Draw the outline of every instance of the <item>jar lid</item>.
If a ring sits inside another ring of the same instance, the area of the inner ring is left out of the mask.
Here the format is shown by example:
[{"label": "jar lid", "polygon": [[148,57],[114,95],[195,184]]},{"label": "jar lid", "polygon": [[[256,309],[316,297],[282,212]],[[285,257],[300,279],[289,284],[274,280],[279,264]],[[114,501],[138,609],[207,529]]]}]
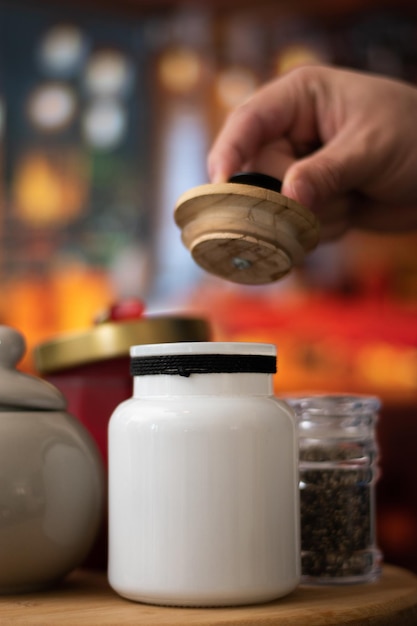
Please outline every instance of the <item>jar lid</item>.
[{"label": "jar lid", "polygon": [[85,364],[129,355],[129,350],[131,346],[139,344],[154,344],[170,342],[184,342],[207,341],[210,337],[210,328],[208,322],[202,319],[190,317],[176,317],[163,316],[159,317],[144,317],[139,320],[135,320],[100,323],[85,331],[65,334],[36,346],[33,354],[36,368],[42,375]]},{"label": "jar lid", "polygon": [[216,354],[239,355],[252,355],[271,356],[276,357],[277,351],[275,344],[244,342],[227,342],[199,341],[198,343],[194,342],[160,343],[141,345],[132,345],[130,349],[130,355],[133,357],[150,356],[173,355],[199,354],[200,355]]},{"label": "jar lid", "polygon": [[16,366],[23,356],[26,349],[26,343],[22,334],[11,327],[0,325],[0,412],[13,412],[25,410],[37,411],[41,410],[60,411],[66,409],[66,400],[61,392],[51,384],[38,378],[19,371]]},{"label": "jar lid", "polygon": [[182,241],[189,250],[195,262],[207,271],[222,278],[241,284],[256,285],[266,284],[277,280],[286,275],[294,265],[300,265],[307,253],[314,249],[319,241],[319,222],[311,211],[277,191],[280,187],[279,181],[271,182],[272,178],[255,173],[246,173],[232,177],[227,183],[206,184],[191,189],[182,194],[177,202],[174,213],[175,220],[181,231]]}]

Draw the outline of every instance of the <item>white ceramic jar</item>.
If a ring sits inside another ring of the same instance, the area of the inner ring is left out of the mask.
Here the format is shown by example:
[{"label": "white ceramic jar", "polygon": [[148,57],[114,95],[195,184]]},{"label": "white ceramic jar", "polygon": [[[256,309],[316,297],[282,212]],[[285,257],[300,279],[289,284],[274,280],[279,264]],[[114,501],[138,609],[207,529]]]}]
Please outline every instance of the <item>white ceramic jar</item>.
[{"label": "white ceramic jar", "polygon": [[131,348],[134,397],[119,405],[111,417],[109,431],[109,582],[121,596],[146,603],[189,606],[215,606],[257,603],[274,599],[289,593],[299,582],[298,450],[295,423],[291,407],[273,397],[272,375],[276,369],[276,348],[268,344],[196,342],[137,346]]}]

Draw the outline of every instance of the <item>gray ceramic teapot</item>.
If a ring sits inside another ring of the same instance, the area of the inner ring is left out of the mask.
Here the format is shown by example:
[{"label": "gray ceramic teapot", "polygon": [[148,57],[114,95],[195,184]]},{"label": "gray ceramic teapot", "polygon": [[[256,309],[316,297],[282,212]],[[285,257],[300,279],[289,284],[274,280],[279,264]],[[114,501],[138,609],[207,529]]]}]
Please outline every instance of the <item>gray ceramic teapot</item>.
[{"label": "gray ceramic teapot", "polygon": [[103,467],[95,443],[79,421],[66,412],[65,397],[51,384],[17,370],[16,366],[25,352],[25,341],[20,333],[8,326],[0,326],[0,594],[28,591],[49,587],[83,562],[93,544],[103,515],[104,497]]}]

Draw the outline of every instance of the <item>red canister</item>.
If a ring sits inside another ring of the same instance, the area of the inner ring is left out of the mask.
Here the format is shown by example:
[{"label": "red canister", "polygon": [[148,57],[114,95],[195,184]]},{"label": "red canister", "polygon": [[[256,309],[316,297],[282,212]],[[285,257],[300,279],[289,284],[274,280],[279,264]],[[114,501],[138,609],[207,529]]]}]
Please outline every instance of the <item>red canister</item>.
[{"label": "red canister", "polygon": [[[130,374],[130,361],[129,350],[131,345],[193,341],[210,341],[210,326],[204,319],[181,316],[142,317],[134,319],[124,319],[124,314],[119,315],[117,309],[103,321],[84,331],[64,334],[38,345],[34,350],[34,362],[39,373],[62,392],[68,403],[67,410],[82,422],[94,438],[100,450],[106,468],[107,466],[107,432],[109,419],[114,409],[122,402],[132,396],[132,378]],[[86,563],[90,567],[105,568],[107,561],[107,519],[104,519],[98,542]]]},{"label": "red canister", "polygon": [[115,407],[132,394],[132,380],[129,369],[129,349],[131,345],[193,341],[210,341],[210,329],[207,322],[197,318],[176,316],[144,317],[137,319],[119,320],[100,323],[85,331],[61,335],[37,346],[34,351],[35,366],[41,375],[62,391],[68,402],[68,411],[78,418],[90,432],[96,441],[107,467],[107,428],[109,419]]}]

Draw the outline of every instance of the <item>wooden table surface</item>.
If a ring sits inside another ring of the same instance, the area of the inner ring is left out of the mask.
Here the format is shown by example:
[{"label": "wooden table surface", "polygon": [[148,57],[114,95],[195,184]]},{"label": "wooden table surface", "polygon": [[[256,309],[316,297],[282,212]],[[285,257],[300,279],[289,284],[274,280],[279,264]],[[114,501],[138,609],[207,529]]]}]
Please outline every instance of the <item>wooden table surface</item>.
[{"label": "wooden table surface", "polygon": [[88,626],[126,625],[153,626],[181,626],[188,624],[195,626],[228,626],[232,625],[251,626],[334,626],[340,625],[359,626],[406,626],[417,625],[417,576],[402,569],[385,565],[380,581],[368,584],[344,586],[301,586],[290,595],[274,602],[248,607],[206,609],[158,607],[131,602],[120,597],[109,587],[104,573],[79,570],[73,573],[54,590],[38,593],[0,597],[0,625],[57,626],[61,625]]}]

